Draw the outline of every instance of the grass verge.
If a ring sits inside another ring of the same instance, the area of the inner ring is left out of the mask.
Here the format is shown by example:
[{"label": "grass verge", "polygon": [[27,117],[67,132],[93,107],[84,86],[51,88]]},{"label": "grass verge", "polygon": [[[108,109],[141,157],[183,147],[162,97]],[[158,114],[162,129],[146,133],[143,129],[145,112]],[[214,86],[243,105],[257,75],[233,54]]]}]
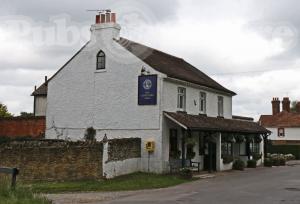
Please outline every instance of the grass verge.
[{"label": "grass verge", "polygon": [[97,181],[93,180],[89,181],[76,181],[54,182],[38,182],[29,184],[31,188],[34,192],[41,193],[56,193],[71,192],[102,191],[119,191],[140,190],[145,189],[164,188],[180,184],[191,181],[186,179],[180,178],[174,175],[164,175],[144,173],[135,173],[131,174],[114,178],[115,179]]},{"label": "grass verge", "polygon": [[51,202],[45,198],[33,193],[32,192],[31,190],[22,186],[17,186],[13,191],[11,188],[9,184],[9,182],[1,180],[0,185],[0,203],[3,204],[51,204]]}]

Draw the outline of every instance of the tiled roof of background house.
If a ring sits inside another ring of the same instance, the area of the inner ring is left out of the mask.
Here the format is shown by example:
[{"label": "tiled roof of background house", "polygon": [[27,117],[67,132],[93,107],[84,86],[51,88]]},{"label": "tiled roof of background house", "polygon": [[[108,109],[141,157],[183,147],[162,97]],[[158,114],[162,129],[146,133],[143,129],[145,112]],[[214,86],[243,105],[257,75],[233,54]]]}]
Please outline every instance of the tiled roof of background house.
[{"label": "tiled roof of background house", "polygon": [[300,115],[299,113],[295,113],[284,111],[281,112],[275,115],[261,115],[260,120],[259,120],[261,125],[265,127],[300,127]]},{"label": "tiled roof of background house", "polygon": [[171,117],[171,118],[189,129],[194,130],[212,131],[221,132],[226,132],[250,134],[265,134],[270,133],[270,131],[255,122],[239,120],[231,119],[219,118],[213,117],[209,117],[201,115],[192,115],[184,113],[178,112],[164,112],[167,117]]},{"label": "tiled roof of background house", "polygon": [[154,69],[160,72],[165,74],[169,77],[178,79],[193,83],[225,92],[231,95],[237,95],[234,92],[229,90],[218,83],[207,75],[184,60],[184,59],[176,57],[155,49],[149,47],[126,39],[121,37],[117,42],[137,57],[146,63]]}]

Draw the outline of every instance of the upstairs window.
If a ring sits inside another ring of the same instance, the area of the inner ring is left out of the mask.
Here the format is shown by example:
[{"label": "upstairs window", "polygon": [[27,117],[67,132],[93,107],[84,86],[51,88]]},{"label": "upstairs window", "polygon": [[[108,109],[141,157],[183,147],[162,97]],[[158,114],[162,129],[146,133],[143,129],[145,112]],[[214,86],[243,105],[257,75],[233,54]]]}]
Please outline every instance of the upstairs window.
[{"label": "upstairs window", "polygon": [[200,92],[200,101],[199,105],[200,113],[205,114],[206,114],[206,93],[204,92]]},{"label": "upstairs window", "polygon": [[278,137],[285,137],[285,129],[283,128],[278,128]]},{"label": "upstairs window", "polygon": [[222,96],[218,96],[218,116],[223,117],[224,115],[224,106],[223,108],[224,104],[223,100],[224,100]]},{"label": "upstairs window", "polygon": [[105,53],[103,51],[99,51],[97,55],[97,70],[101,70],[105,69]]},{"label": "upstairs window", "polygon": [[180,110],[185,111],[186,107],[186,89],[182,87],[178,87],[178,95],[177,104],[177,108]]}]

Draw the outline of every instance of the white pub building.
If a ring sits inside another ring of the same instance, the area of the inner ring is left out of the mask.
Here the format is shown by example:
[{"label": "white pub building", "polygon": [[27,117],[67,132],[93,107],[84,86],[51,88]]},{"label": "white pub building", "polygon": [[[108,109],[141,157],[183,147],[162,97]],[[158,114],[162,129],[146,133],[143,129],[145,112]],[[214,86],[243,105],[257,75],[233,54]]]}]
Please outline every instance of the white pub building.
[{"label": "white pub building", "polygon": [[[232,97],[237,95],[218,83],[183,59],[120,37],[120,25],[116,23],[116,14],[109,12],[96,16],[96,23],[91,26],[91,39],[72,58],[38,89],[32,94],[47,96],[46,109],[46,139],[61,139],[82,140],[86,129],[92,127],[97,130],[97,140],[101,141],[105,135],[108,139],[117,138],[142,138],[142,158],[133,160],[124,161],[113,166],[113,176],[136,171],[148,171],[160,173],[170,171],[178,160],[182,166],[192,166],[200,170],[220,171],[232,168],[232,162],[228,157],[234,158],[238,157],[246,161],[251,158],[254,153],[262,156],[259,162],[263,159],[263,141],[270,132],[248,118],[232,116]],[[150,153],[144,148],[147,142],[154,144],[154,151]],[[34,109],[40,110],[39,106]]]}]

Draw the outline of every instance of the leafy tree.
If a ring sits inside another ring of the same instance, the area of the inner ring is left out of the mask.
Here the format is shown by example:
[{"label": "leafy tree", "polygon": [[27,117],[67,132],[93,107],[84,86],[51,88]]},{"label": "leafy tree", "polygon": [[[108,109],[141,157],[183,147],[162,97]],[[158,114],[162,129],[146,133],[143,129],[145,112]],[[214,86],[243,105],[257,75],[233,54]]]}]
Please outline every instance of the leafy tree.
[{"label": "leafy tree", "polygon": [[299,101],[292,101],[291,106],[291,112],[296,112],[296,106],[298,102]]},{"label": "leafy tree", "polygon": [[3,104],[0,102],[0,117],[12,117],[13,115],[12,114],[8,112],[7,106]]},{"label": "leafy tree", "polygon": [[25,112],[21,112],[20,115],[22,117],[31,117],[35,115],[32,113]]}]

